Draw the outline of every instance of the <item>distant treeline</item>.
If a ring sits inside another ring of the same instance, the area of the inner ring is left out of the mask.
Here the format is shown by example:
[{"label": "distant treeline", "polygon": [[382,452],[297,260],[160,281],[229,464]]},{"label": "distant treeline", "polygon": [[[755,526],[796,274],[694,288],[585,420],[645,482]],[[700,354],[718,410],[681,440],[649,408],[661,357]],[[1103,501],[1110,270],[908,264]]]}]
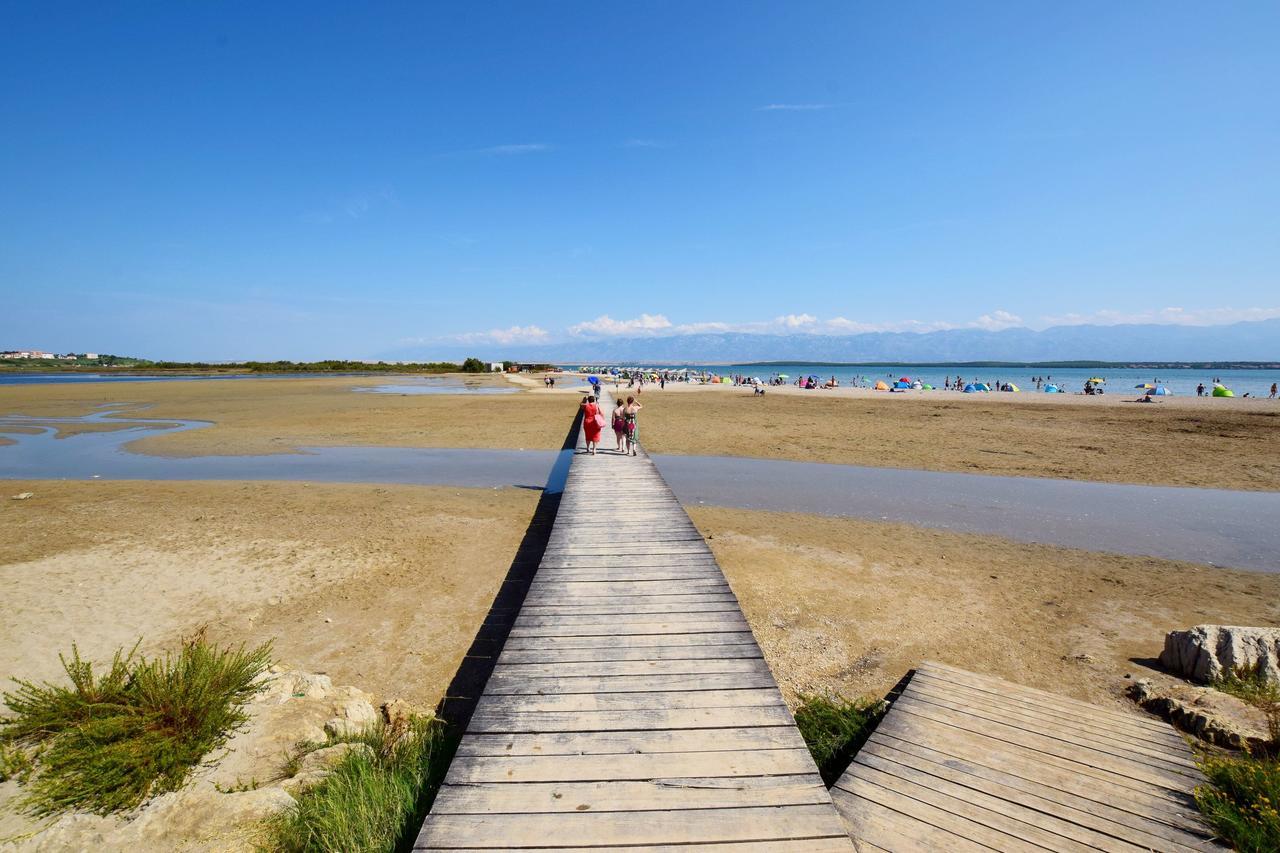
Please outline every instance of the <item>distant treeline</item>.
[{"label": "distant treeline", "polygon": [[341,360],[325,360],[310,362],[276,361],[267,362],[253,361],[230,363],[174,362],[168,361],[142,362],[138,366],[148,369],[165,370],[203,370],[240,371],[256,373],[321,372],[412,372],[435,373],[464,372],[487,372],[489,368],[487,364],[475,359],[468,359],[462,364],[447,362],[409,363],[368,362]]},{"label": "distant treeline", "polygon": [[[159,361],[102,355],[98,359],[73,361],[52,359],[0,359],[0,369],[33,370],[45,372],[82,370],[86,368],[137,371],[192,371],[266,373],[287,373],[296,372],[319,373],[337,372],[354,373],[382,372],[405,373],[446,373],[455,372],[484,373],[490,370],[489,363],[471,357],[460,364],[451,362],[405,363],[369,362],[342,360],[325,360],[310,362],[276,361],[267,362],[253,361],[222,363]],[[504,362],[504,370],[510,366],[510,362]]]}]

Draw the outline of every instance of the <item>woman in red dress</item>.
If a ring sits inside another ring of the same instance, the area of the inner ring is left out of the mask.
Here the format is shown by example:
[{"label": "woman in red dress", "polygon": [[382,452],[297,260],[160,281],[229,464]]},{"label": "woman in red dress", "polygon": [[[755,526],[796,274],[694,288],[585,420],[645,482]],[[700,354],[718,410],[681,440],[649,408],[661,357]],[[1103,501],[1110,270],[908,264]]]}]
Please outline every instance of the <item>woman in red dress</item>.
[{"label": "woman in red dress", "polygon": [[592,455],[596,455],[596,447],[599,441],[604,423],[604,419],[596,402],[595,396],[588,396],[582,404],[583,418],[582,423],[588,452]]}]

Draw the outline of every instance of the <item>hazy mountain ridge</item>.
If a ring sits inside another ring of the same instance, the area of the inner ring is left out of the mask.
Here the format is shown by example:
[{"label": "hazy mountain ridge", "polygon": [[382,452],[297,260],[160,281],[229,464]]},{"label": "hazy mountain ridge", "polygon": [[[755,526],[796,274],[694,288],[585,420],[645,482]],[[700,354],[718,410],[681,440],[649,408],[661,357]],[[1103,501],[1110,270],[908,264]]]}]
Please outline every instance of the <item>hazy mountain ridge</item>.
[{"label": "hazy mountain ridge", "polygon": [[1114,362],[1139,361],[1272,361],[1280,359],[1280,318],[1218,326],[1187,326],[1151,324],[1057,326],[1038,331],[1021,327],[1002,330],[956,329],[925,333],[883,332],[842,336],[806,334],[774,335],[736,332],[618,338],[584,338],[542,345],[458,344],[404,348],[382,354],[387,359],[461,358],[471,354],[486,358],[567,363],[592,362],[740,363],[757,361],[924,362],[999,361],[1022,362],[1089,360]]}]

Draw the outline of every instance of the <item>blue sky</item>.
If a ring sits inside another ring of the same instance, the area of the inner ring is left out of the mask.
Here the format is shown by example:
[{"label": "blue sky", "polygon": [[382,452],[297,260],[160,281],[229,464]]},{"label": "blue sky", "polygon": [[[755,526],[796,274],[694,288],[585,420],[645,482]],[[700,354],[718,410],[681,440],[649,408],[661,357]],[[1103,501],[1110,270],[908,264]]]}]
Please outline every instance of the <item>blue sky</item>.
[{"label": "blue sky", "polygon": [[0,346],[107,351],[168,358],[373,357],[414,345],[422,350],[627,334],[674,334],[709,329],[814,332],[1144,320],[1201,323],[1280,316],[1280,50],[1280,5],[1273,2],[699,3],[7,3],[0,7]]}]

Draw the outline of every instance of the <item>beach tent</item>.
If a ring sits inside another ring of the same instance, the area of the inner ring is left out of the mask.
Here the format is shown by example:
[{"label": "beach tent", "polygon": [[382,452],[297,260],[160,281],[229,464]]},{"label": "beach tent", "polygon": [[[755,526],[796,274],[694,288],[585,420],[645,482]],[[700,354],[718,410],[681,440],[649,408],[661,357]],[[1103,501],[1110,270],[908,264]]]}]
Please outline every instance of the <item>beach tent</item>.
[{"label": "beach tent", "polygon": [[965,385],[963,389],[963,393],[975,393],[979,390],[978,386],[972,383],[970,383]]},{"label": "beach tent", "polygon": [[1141,383],[1133,387],[1140,389],[1152,389],[1157,387],[1150,383]]},{"label": "beach tent", "polygon": [[788,374],[783,373],[779,374],[778,373],[778,378],[783,379],[788,379],[790,378]]},{"label": "beach tent", "polygon": [[905,383],[910,384],[912,380],[908,377],[902,376],[904,377],[900,377],[898,381],[901,382]]},{"label": "beach tent", "polygon": [[874,387],[874,390],[881,391],[885,391],[889,390],[889,386],[885,382],[881,380],[882,381],[877,381]]},{"label": "beach tent", "polygon": [[1044,386],[1043,391],[1046,393],[1059,393],[1060,391],[1057,385],[1053,384],[1048,384]]},{"label": "beach tent", "polygon": [[1173,392],[1164,386],[1151,386],[1146,392],[1146,396],[1172,396]]},{"label": "beach tent", "polygon": [[1007,387],[1009,391],[1016,392],[1020,391],[1019,387],[1012,383],[1009,383]]},{"label": "beach tent", "polygon": [[720,379],[722,384],[732,384],[732,380],[730,377],[726,376]]},{"label": "beach tent", "polygon": [[988,392],[992,389],[985,383],[975,383],[974,386],[975,390],[979,391]]},{"label": "beach tent", "polygon": [[920,390],[924,388],[923,384],[920,380],[916,380],[912,383],[911,387],[916,390]]},{"label": "beach tent", "polygon": [[1234,397],[1234,392],[1220,384],[1215,383],[1212,392],[1212,396],[1217,397]]},{"label": "beach tent", "polygon": [[1095,384],[1104,384],[1106,380],[1103,378],[1098,377],[1094,377],[1087,380],[1087,382]]},{"label": "beach tent", "polygon": [[923,390],[934,390],[934,386],[933,386],[929,384],[923,384],[922,387]]},{"label": "beach tent", "polygon": [[899,389],[909,389],[912,387],[909,381],[900,380],[894,384],[894,388]]}]

